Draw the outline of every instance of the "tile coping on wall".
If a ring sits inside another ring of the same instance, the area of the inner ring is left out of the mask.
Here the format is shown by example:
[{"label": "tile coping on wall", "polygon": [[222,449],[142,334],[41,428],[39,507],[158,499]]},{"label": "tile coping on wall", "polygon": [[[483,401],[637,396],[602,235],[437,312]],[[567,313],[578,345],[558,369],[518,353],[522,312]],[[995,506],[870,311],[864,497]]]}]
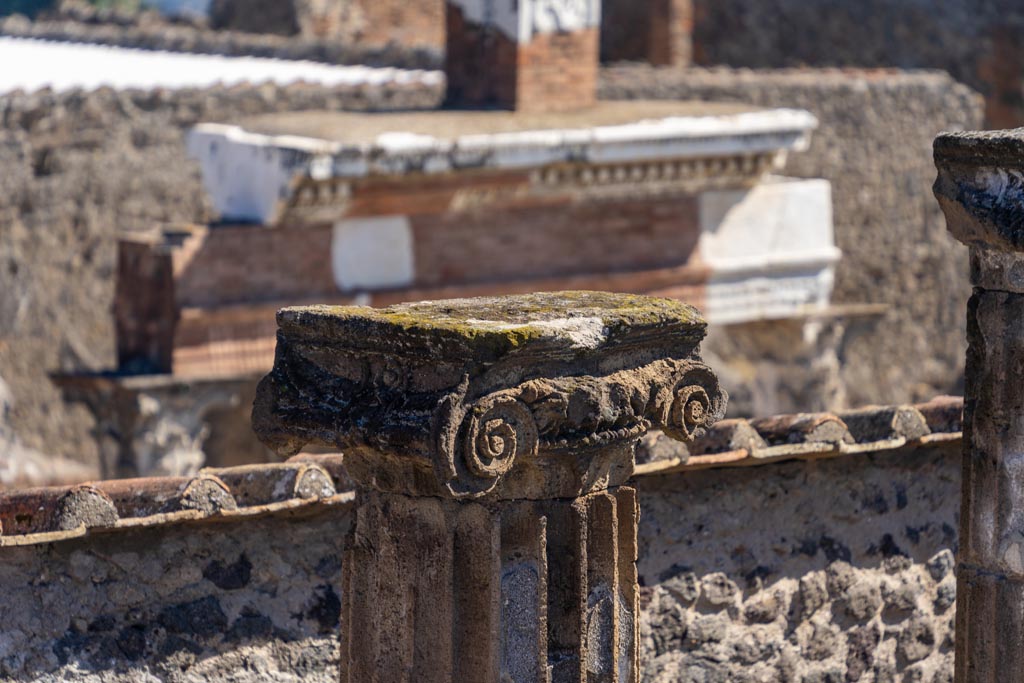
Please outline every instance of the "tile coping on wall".
[{"label": "tile coping on wall", "polygon": [[[326,508],[352,505],[355,497],[340,454],[300,455],[281,463],[203,469],[197,476],[114,480],[0,493],[0,547],[32,545],[83,537],[88,534],[198,522],[235,521],[272,515],[316,514]],[[807,460],[883,452],[957,442],[961,439],[963,399],[944,395],[924,404],[897,406],[875,406],[837,413],[796,414],[754,419],[726,419],[687,446],[670,441],[657,432],[647,436],[639,448],[635,477],[646,477],[708,468],[759,465],[795,459]]]}]

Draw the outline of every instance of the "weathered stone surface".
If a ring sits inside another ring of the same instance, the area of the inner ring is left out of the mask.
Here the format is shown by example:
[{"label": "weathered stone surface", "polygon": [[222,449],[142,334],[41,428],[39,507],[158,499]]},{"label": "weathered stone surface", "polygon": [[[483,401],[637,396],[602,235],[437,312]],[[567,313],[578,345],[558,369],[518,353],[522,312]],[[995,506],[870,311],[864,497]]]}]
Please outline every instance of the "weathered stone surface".
[{"label": "weathered stone surface", "polygon": [[[630,492],[621,488],[575,501],[458,501],[367,492],[378,517],[385,508],[408,523],[380,524],[345,509],[315,508],[301,516],[206,522],[109,531],[58,543],[0,548],[0,590],[14,610],[0,627],[0,677],[17,681],[136,681],[147,676],[174,681],[338,681],[344,633],[379,634],[385,626],[407,634],[407,611],[351,631],[344,596],[352,584],[373,591],[369,604],[381,608],[393,595],[433,631],[426,643],[443,643],[445,615],[473,610],[494,617],[494,585],[504,586],[518,614],[529,617],[532,603],[520,598],[540,588],[529,568],[539,561],[541,545],[548,565],[577,579],[548,584],[547,623],[576,624],[559,627],[559,662],[574,662],[569,641],[580,633],[607,633],[610,602],[600,576],[615,578],[626,587],[635,549],[627,524],[620,526],[617,544],[606,544],[611,499],[626,503],[613,511],[620,524],[636,518]],[[639,478],[642,519],[642,675],[634,680],[655,683],[686,681],[847,681],[851,636],[861,626],[844,616],[837,591],[862,583],[906,585],[917,591],[919,608],[913,615],[880,612],[866,624],[883,626],[870,668],[860,662],[866,648],[854,648],[862,681],[950,681],[953,606],[940,610],[936,601],[953,586],[951,572],[937,582],[928,566],[955,547],[960,455],[950,450],[924,449],[887,455]],[[452,635],[468,654],[452,659],[462,680],[480,680],[468,673],[498,666],[481,635],[494,632],[528,650],[531,629],[485,630],[477,623]],[[713,608],[698,595],[704,578],[721,573],[742,593],[725,609]],[[901,638],[913,651],[916,636],[902,634],[917,619],[934,631],[935,643],[926,657],[913,663],[897,652]],[[410,576],[374,583],[374,571],[400,572],[409,560],[391,551],[416,544],[432,560]],[[432,661],[446,675],[444,647],[405,655],[416,667]],[[576,619],[563,605],[583,603],[575,587],[588,585],[586,618]],[[462,586],[459,599],[447,604],[437,596],[444,585]],[[485,573],[496,547],[507,572]],[[606,666],[608,649],[600,646],[591,662],[596,671]],[[534,670],[522,656],[511,667],[516,676]],[[302,463],[340,463],[340,458],[303,456]],[[587,530],[586,551],[571,529]],[[364,562],[345,565],[350,547]],[[621,571],[608,571],[615,547]],[[773,621],[751,621],[768,618],[773,604],[781,609]],[[114,498],[120,496],[107,481],[100,485]],[[629,622],[620,614],[620,635]],[[362,522],[360,534],[346,532]]]},{"label": "weathered stone surface", "polygon": [[571,501],[504,501],[496,508],[475,503],[383,493],[366,494],[357,512],[351,551],[346,554],[345,593],[342,621],[343,647],[350,665],[343,673],[343,681],[509,681],[526,683],[543,679],[543,669],[552,666],[551,681],[607,681],[616,669],[624,681],[634,679],[637,659],[635,553],[636,498],[634,490],[622,487]]},{"label": "weathered stone surface", "polygon": [[143,680],[270,681],[338,681],[342,541],[351,520],[345,508],[300,520],[277,518],[196,527],[189,525],[127,531],[52,544],[0,549],[0,589],[4,596],[4,618],[0,630],[0,678],[12,681],[64,681],[129,683]]},{"label": "weathered stone surface", "polygon": [[[1013,131],[973,132],[941,135],[936,138],[934,149],[936,164],[939,170],[934,190],[946,216],[948,229],[959,240],[972,247],[985,247],[982,258],[1001,259],[1002,255],[990,252],[1024,252],[1024,223],[1019,205],[1024,192],[1024,131],[1018,129]],[[999,262],[978,262],[975,255],[972,275],[977,279],[998,276],[1016,291],[1024,284],[1024,272],[1010,268],[1005,274]]]},{"label": "weathered stone surface", "polygon": [[26,449],[87,462],[99,471],[100,451],[117,446],[108,431],[94,430],[95,422],[85,407],[65,404],[49,373],[96,371],[114,366],[115,354],[110,307],[113,298],[117,235],[120,231],[137,232],[159,224],[207,222],[214,216],[202,190],[198,166],[187,160],[183,132],[200,121],[226,121],[241,114],[300,109],[432,108],[440,100],[440,88],[345,87],[324,89],[299,85],[282,88],[269,86],[168,91],[14,92],[0,98],[0,253],[0,371],[14,399],[9,425]]},{"label": "weathered stone surface", "polygon": [[[1024,631],[1021,584],[1024,579],[1024,426],[1024,396],[1018,370],[1024,361],[1024,338],[1020,323],[1024,307],[1024,137],[1020,130],[941,135],[935,140],[935,161],[939,172],[934,191],[945,213],[950,232],[971,248],[971,275],[975,290],[968,304],[967,329],[968,344],[964,420],[964,480],[957,596],[960,600],[957,628],[957,680],[966,683],[986,681],[1024,681],[1019,643]],[[935,639],[930,636],[924,644],[915,638],[905,656],[910,657]]]},{"label": "weathered stone surface", "polygon": [[[643,680],[649,683],[676,683],[680,681],[863,681],[947,681],[953,670],[951,617],[955,592],[951,564],[959,505],[960,459],[958,448],[945,446],[828,460],[639,477],[642,604]],[[738,589],[737,601],[716,606],[694,589],[731,584]]]},{"label": "weathered stone surface", "polygon": [[376,310],[357,307],[321,307],[286,309],[279,315],[279,342],[274,371],[260,384],[253,421],[260,438],[280,452],[294,452],[310,441],[345,450],[352,476],[382,490],[462,497],[569,497],[623,483],[632,472],[634,443],[653,425],[676,439],[688,440],[723,416],[727,396],[696,352],[705,327],[694,308],[669,300],[586,292],[429,302]]}]

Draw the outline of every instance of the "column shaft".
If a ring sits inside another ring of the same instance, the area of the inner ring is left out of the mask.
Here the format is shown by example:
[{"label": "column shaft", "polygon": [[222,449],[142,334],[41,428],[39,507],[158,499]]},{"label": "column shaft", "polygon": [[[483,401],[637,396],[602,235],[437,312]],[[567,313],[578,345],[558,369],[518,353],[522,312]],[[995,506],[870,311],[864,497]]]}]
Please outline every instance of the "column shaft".
[{"label": "column shaft", "polygon": [[634,489],[620,487],[570,500],[502,501],[486,504],[369,491],[362,493],[348,545],[343,592],[343,682],[415,683],[474,681],[501,683],[636,683],[638,674],[637,649],[636,533],[638,513]]}]

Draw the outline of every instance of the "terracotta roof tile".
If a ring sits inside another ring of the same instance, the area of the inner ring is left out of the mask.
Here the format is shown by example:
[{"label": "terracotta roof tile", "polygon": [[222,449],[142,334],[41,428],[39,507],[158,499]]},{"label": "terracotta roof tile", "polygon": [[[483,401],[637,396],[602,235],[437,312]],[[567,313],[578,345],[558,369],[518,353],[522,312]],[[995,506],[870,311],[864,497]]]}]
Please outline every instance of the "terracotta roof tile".
[{"label": "terracotta roof tile", "polygon": [[296,457],[288,462],[202,470],[196,477],[162,477],[103,481],[71,486],[47,487],[0,493],[0,546],[48,542],[81,536],[87,533],[200,520],[233,519],[292,511],[308,507],[350,503],[354,495],[345,491],[351,484],[344,471],[341,454]]},{"label": "terracotta roof tile", "polygon": [[[804,460],[893,451],[906,448],[961,441],[963,398],[944,396],[916,406],[873,406],[834,414],[824,413],[784,415],[750,420],[735,419],[722,421],[688,446],[652,434],[638,446],[636,476],[644,476],[710,468],[756,465],[798,459]],[[743,436],[753,431],[762,442]]]}]

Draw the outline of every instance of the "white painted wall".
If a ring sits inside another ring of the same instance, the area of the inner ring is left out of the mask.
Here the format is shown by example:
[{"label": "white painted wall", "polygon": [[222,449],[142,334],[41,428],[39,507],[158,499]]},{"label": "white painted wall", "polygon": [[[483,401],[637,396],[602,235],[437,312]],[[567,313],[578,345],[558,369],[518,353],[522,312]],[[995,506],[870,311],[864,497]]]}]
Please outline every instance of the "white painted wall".
[{"label": "white painted wall", "polygon": [[835,245],[830,183],[819,179],[804,180],[773,177],[749,190],[708,191],[701,194],[699,205],[701,233],[698,253],[711,272],[704,311],[710,322],[720,324],[784,317],[824,309],[829,305],[834,279],[834,266],[842,254]]},{"label": "white painted wall", "polygon": [[317,175],[316,170],[330,170],[330,146],[320,141],[312,141],[281,136],[278,140],[279,144],[265,145],[252,144],[248,134],[238,127],[210,127],[198,126],[188,133],[186,143],[188,154],[199,161],[204,185],[210,194],[210,199],[224,220],[265,224],[273,223],[283,203],[290,194],[293,180],[300,174]]},{"label": "white painted wall", "polygon": [[344,220],[334,226],[331,251],[334,279],[340,290],[348,292],[362,290],[372,290],[406,286],[412,284],[415,274],[412,230],[408,218],[404,216],[383,216]]},{"label": "white painted wall", "polygon": [[571,32],[600,26],[600,0],[446,0],[451,4],[460,8],[468,21],[497,29],[507,37],[519,43],[529,42],[537,34],[561,32]]}]

